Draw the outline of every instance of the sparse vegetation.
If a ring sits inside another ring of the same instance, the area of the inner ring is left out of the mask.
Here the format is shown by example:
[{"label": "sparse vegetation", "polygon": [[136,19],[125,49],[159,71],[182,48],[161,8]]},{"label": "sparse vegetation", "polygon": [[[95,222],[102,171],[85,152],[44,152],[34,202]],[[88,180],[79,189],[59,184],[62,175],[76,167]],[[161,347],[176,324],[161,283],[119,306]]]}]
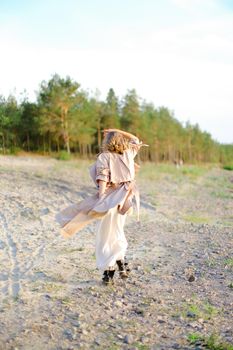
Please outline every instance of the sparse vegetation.
[{"label": "sparse vegetation", "polygon": [[214,267],[218,264],[217,263],[216,259],[210,258],[206,260],[205,263],[208,267]]},{"label": "sparse vegetation", "polygon": [[196,345],[200,345],[209,350],[233,350],[233,345],[223,341],[217,336],[213,334],[209,336],[204,336],[198,333],[190,333],[187,338],[190,344],[195,346]]},{"label": "sparse vegetation", "polygon": [[197,224],[203,224],[208,223],[212,220],[210,218],[198,216],[196,215],[186,215],[185,217],[184,215],[184,220],[188,222],[191,222]]},{"label": "sparse vegetation", "polygon": [[225,165],[224,164],[223,169],[231,171],[233,171],[233,164],[227,164],[229,165]]},{"label": "sparse vegetation", "polygon": [[211,194],[212,196],[216,198],[227,199],[233,199],[233,195],[231,193],[227,193],[224,191],[220,190],[218,191],[213,191]]},{"label": "sparse vegetation", "polygon": [[204,302],[196,301],[195,300],[191,303],[188,303],[184,305],[183,314],[184,317],[187,317],[195,319],[201,318],[205,320],[208,320],[214,317],[219,314],[220,310],[219,310],[208,302]]},{"label": "sparse vegetation", "polygon": [[226,267],[231,268],[233,268],[233,258],[228,258],[226,259],[225,259],[224,263]]},{"label": "sparse vegetation", "polygon": [[66,151],[60,151],[58,154],[57,159],[60,160],[67,161],[71,159],[71,155]]}]

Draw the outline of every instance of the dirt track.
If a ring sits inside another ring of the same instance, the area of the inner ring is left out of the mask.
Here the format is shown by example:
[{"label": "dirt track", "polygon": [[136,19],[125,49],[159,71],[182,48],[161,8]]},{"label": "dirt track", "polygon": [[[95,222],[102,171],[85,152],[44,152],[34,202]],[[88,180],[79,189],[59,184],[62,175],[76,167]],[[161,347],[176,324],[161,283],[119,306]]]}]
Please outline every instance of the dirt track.
[{"label": "dirt track", "polygon": [[[126,349],[150,350],[169,349],[202,349],[204,345],[201,337],[216,336],[215,342],[225,342],[225,349],[233,343],[233,203],[232,188],[233,174],[217,168],[211,168],[200,173],[180,169],[168,170],[147,164],[138,179],[141,190],[141,223],[137,223],[134,215],[128,218],[125,232],[129,243],[128,257],[132,270],[130,278],[125,283],[117,277],[114,286],[107,287],[100,284],[101,276],[95,267],[94,246],[95,240],[93,224],[71,239],[65,240],[59,234],[59,229],[54,220],[55,213],[70,203],[81,200],[86,194],[95,191],[87,174],[87,162],[61,162],[47,158],[0,157],[0,325],[0,349],[44,349],[107,349],[111,350]],[[193,346],[188,339],[190,335],[199,334],[200,338]]]}]

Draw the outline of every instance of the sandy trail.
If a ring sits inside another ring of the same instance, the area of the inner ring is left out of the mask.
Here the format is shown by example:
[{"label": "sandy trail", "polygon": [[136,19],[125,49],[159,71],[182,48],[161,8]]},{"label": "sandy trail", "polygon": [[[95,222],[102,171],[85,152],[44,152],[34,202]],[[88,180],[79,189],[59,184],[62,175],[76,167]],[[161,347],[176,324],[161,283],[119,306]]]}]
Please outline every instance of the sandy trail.
[{"label": "sandy trail", "polygon": [[203,342],[192,346],[187,337],[194,332],[207,337],[215,334],[219,340],[233,344],[232,324],[233,310],[233,225],[232,174],[216,168],[210,169],[199,176],[187,176],[179,173],[171,174],[162,171],[153,177],[141,174],[138,179],[142,196],[141,223],[137,224],[135,216],[127,218],[126,233],[129,244],[128,256],[132,270],[129,280],[125,283],[117,276],[115,286],[107,287],[100,283],[100,273],[96,270],[94,253],[95,233],[95,224],[90,225],[72,239],[64,240],[59,234],[59,229],[54,220],[55,213],[70,203],[81,200],[86,194],[95,191],[87,175],[87,162],[81,161],[67,163],[41,157],[0,157],[0,325],[0,349],[55,349],[139,349],[203,349]]}]

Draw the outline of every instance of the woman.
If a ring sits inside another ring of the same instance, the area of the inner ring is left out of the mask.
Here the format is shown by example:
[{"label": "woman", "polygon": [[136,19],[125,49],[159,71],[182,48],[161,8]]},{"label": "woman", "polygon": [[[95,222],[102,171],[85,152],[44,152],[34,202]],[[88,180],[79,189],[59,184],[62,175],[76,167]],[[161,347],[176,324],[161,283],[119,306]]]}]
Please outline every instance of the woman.
[{"label": "woman", "polygon": [[133,197],[135,197],[137,206],[137,210],[139,210],[139,196],[134,179],[135,175],[135,167],[134,158],[142,145],[139,141],[137,137],[129,133],[116,129],[108,129],[104,131],[104,139],[101,153],[99,154],[95,163],[90,169],[90,174],[98,189],[98,193],[91,197],[89,197],[80,203],[71,206],[58,214],[57,218],[62,227],[62,232],[64,236],[70,236],[77,232],[93,219],[101,219],[97,225],[96,244],[96,257],[97,267],[105,272],[102,279],[105,284],[113,282],[116,263],[118,267],[122,278],[127,278],[128,276],[124,259],[127,247],[127,241],[124,234],[124,225],[127,213],[131,210]]}]

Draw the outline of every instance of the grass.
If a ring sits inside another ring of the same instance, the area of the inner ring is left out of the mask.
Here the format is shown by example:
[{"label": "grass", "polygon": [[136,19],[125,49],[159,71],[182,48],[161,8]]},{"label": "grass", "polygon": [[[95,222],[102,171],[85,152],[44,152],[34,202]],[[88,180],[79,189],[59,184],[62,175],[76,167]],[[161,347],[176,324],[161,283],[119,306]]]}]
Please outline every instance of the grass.
[{"label": "grass", "polygon": [[143,344],[137,342],[132,344],[139,350],[148,350],[152,348],[148,345],[144,344]]},{"label": "grass", "polygon": [[47,292],[56,292],[61,290],[62,288],[63,290],[62,286],[57,285],[53,283],[46,283],[45,287],[44,285],[44,290]]},{"label": "grass", "polygon": [[176,168],[174,165],[170,164],[166,164],[144,163],[144,165],[143,163],[139,172],[139,177],[145,179],[145,178],[149,180],[156,180],[161,177],[161,174],[171,175],[172,177],[179,178],[187,178],[185,177],[197,178],[203,175],[208,171],[208,167],[204,165],[200,166],[194,165],[186,165],[180,168]]},{"label": "grass", "polygon": [[15,295],[14,297],[13,295],[13,302],[15,303],[19,301],[20,299],[19,295]]},{"label": "grass", "polygon": [[59,159],[59,162],[56,162],[53,166],[53,171],[56,172],[62,172],[65,170],[76,170],[74,171],[78,173],[85,178],[85,177],[89,178],[88,173],[88,169],[90,165],[95,161],[93,160],[89,160],[74,158],[73,157],[70,161]]},{"label": "grass", "polygon": [[204,336],[200,334],[196,333],[190,333],[187,338],[190,344],[195,346],[196,345],[201,345],[205,347],[206,349],[211,350],[233,350],[233,345],[223,341],[217,336],[213,334],[209,336]]},{"label": "grass", "polygon": [[211,267],[216,267],[217,263],[217,261],[216,260],[212,258],[208,258],[205,262],[206,266]]},{"label": "grass", "polygon": [[146,265],[146,267],[145,265],[143,269],[145,273],[149,273],[153,270],[153,266],[151,265]]},{"label": "grass", "polygon": [[205,303],[203,306],[203,308],[205,315],[206,315],[210,318],[215,316],[219,314],[219,313],[218,309],[209,303]]},{"label": "grass", "polygon": [[233,199],[233,195],[231,193],[227,193],[223,190],[218,190],[216,191],[212,191],[211,194],[212,197],[223,199]]},{"label": "grass", "polygon": [[76,248],[64,248],[62,251],[62,253],[66,253],[81,252],[85,250],[85,248],[83,247],[78,247]]},{"label": "grass", "polygon": [[109,348],[108,346],[108,350],[119,350],[122,348],[120,346],[112,344]]},{"label": "grass", "polygon": [[227,258],[229,259],[225,259],[224,262],[225,266],[231,268],[233,268],[233,258]]},{"label": "grass", "polygon": [[184,317],[191,317],[187,315],[192,313],[192,317],[193,319],[197,319],[201,318],[205,320],[209,320],[219,314],[219,310],[208,302],[205,302],[200,304],[196,303],[189,303],[184,305],[184,309],[182,313]]},{"label": "grass", "polygon": [[70,305],[72,302],[71,298],[67,297],[64,297],[59,299],[60,300],[62,304],[66,305]]},{"label": "grass", "polygon": [[233,196],[231,192],[232,188],[232,184],[230,183],[229,178],[226,176],[227,175],[222,173],[221,175],[217,176],[211,176],[206,179],[205,184],[206,187],[210,188],[210,195],[215,198],[226,199],[232,199],[233,197]]},{"label": "grass", "polygon": [[41,286],[40,290],[47,293],[51,293],[61,291],[63,288],[63,286],[50,282],[47,282],[42,285]]},{"label": "grass", "polygon": [[[229,215],[231,216],[223,216],[222,221],[221,219],[221,224],[225,226],[229,226],[229,227],[233,226],[233,216]],[[224,209],[228,210],[228,208],[226,208]]]},{"label": "grass", "polygon": [[195,215],[187,215],[182,218],[185,220],[185,221],[197,224],[203,224],[208,223],[212,220],[210,218],[206,217],[202,217]]},{"label": "grass", "polygon": [[194,344],[199,341],[202,340],[202,336],[200,334],[196,333],[190,333],[187,338],[188,338],[188,340],[190,344]]},{"label": "grass", "polygon": [[182,174],[188,176],[197,178],[203,175],[207,172],[208,168],[207,168],[203,166],[199,166],[191,165],[189,166],[185,166],[181,168],[181,170]]}]

